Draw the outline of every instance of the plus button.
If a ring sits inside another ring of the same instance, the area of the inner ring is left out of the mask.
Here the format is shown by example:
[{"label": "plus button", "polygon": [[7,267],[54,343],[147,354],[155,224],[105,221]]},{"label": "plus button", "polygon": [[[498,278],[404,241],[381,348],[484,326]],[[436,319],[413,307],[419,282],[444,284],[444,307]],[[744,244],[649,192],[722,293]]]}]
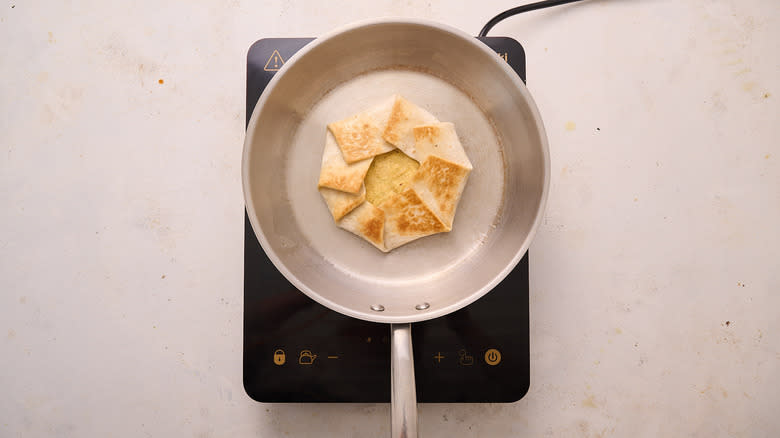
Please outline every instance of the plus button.
[{"label": "plus button", "polygon": [[437,363],[440,363],[443,358],[445,358],[446,357],[442,355],[441,352],[437,352],[437,355],[434,356],[434,359],[436,359]]}]

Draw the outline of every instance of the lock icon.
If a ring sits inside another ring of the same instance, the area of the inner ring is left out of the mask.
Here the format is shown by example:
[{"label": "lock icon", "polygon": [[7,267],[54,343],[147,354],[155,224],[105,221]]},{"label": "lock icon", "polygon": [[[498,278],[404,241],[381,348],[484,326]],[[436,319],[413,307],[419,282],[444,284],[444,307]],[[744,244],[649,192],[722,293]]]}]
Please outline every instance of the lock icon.
[{"label": "lock icon", "polygon": [[280,366],[284,364],[286,361],[286,357],[285,353],[282,349],[278,349],[274,351],[273,359],[275,364]]}]

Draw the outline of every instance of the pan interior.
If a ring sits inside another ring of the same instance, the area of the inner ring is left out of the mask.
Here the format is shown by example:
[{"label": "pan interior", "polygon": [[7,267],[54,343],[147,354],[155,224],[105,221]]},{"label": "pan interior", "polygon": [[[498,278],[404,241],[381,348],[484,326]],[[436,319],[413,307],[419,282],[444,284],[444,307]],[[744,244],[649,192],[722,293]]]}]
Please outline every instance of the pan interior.
[{"label": "pan interior", "polygon": [[[388,19],[344,29],[313,42],[286,63],[264,92],[250,120],[245,145],[243,171],[245,198],[251,224],[270,260],[299,289],[322,304],[347,315],[378,322],[411,322],[439,316],[463,307],[489,291],[522,257],[538,224],[547,189],[549,170],[546,139],[539,115],[523,83],[496,54],[470,36],[456,30],[428,22]],[[474,167],[462,197],[451,232],[425,237],[384,255],[361,239],[335,226],[316,188],[327,124],[368,108],[397,93],[434,114],[439,120],[453,123]],[[370,310],[377,305],[384,306],[381,313]]]},{"label": "pan interior", "polygon": [[[377,284],[407,286],[430,280],[432,276],[441,276],[456,268],[479,247],[496,222],[504,191],[504,162],[499,140],[489,120],[467,95],[443,79],[420,71],[400,69],[385,69],[362,74],[340,85],[325,95],[302,120],[292,137],[285,162],[286,191],[293,217],[307,244],[324,257],[343,274]],[[397,93],[432,112],[439,120],[453,122],[463,145],[474,166],[460,202],[452,231],[422,238],[384,254],[362,239],[336,226],[316,189],[327,124],[366,109],[386,99],[393,93]],[[399,293],[415,295],[415,290],[407,288]]]}]

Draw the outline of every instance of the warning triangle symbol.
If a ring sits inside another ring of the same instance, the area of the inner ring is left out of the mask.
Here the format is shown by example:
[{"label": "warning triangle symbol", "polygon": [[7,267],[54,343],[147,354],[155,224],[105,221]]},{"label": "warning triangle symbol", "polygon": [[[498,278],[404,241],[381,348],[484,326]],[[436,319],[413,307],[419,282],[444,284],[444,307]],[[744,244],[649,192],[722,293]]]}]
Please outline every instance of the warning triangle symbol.
[{"label": "warning triangle symbol", "polygon": [[278,50],[274,50],[271,56],[270,56],[263,69],[265,71],[278,71],[284,64],[284,60],[279,53]]}]

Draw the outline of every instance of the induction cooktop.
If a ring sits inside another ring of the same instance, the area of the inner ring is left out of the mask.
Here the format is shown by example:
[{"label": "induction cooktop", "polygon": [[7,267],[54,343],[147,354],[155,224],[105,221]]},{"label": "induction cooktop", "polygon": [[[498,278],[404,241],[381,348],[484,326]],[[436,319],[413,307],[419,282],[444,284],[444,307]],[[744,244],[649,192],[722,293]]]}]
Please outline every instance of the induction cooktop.
[{"label": "induction cooktop", "polygon": [[[244,262],[244,319],[243,380],[246,391],[251,398],[261,402],[390,402],[390,364],[389,325],[366,322],[344,316],[321,305],[300,292],[279,273],[261,248],[245,213]],[[513,402],[523,397],[529,388],[529,308],[528,253],[512,272],[488,294],[465,308],[444,317],[413,324],[412,331],[418,402]],[[247,57],[246,119],[248,123],[255,105],[266,86],[283,64],[314,38],[265,38],[250,46]],[[523,48],[516,40],[505,37],[479,37],[480,41],[491,47],[525,82],[525,56]]]}]

